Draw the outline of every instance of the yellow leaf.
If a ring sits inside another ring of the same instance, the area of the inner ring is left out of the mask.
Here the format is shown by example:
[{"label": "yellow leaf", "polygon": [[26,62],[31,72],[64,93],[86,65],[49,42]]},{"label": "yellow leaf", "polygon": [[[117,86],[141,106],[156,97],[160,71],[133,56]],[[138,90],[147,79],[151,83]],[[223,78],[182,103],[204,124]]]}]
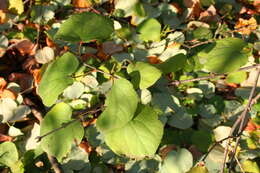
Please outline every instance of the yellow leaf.
[{"label": "yellow leaf", "polygon": [[1,9],[0,12],[0,24],[2,24],[6,22],[8,18],[7,19],[6,13],[4,13]]},{"label": "yellow leaf", "polygon": [[18,14],[22,14],[24,12],[24,8],[23,1],[21,0],[9,0],[9,5],[8,9],[13,12]]},{"label": "yellow leaf", "polygon": [[256,30],[257,26],[257,22],[255,18],[253,17],[252,17],[248,20],[240,18],[239,17],[239,21],[236,23],[235,27],[236,31],[241,33],[242,34],[249,35],[252,31]]}]

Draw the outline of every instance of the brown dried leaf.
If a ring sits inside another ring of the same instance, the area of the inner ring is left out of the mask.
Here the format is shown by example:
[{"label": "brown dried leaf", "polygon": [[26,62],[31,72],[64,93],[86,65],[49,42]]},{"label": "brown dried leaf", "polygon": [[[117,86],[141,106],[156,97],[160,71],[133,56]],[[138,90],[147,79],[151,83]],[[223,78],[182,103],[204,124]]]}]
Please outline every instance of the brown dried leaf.
[{"label": "brown dried leaf", "polygon": [[106,41],[108,42],[104,42],[102,45],[103,52],[108,55],[113,55],[111,54],[117,53],[123,51],[123,49],[124,49],[122,45],[114,43],[113,41]]},{"label": "brown dried leaf", "polygon": [[200,3],[200,1],[198,0],[184,0],[183,2],[186,7],[188,8],[192,8],[196,3]]},{"label": "brown dried leaf", "polygon": [[20,85],[21,89],[21,91],[23,91],[33,88],[32,85],[33,87],[33,76],[29,74],[25,73],[11,73],[8,78],[10,82],[11,81],[14,82]]},{"label": "brown dried leaf", "polygon": [[213,22],[211,21],[217,22],[221,19],[220,18],[217,14],[217,13],[215,8],[212,4],[207,10],[201,13],[200,14],[199,20],[206,22]]},{"label": "brown dried leaf", "polygon": [[36,44],[33,44],[30,40],[24,39],[25,40],[21,40],[16,43],[12,47],[18,50],[21,54],[23,56],[27,54],[30,55],[35,55],[37,45],[36,47]]},{"label": "brown dried leaf", "polygon": [[8,0],[0,0],[0,10],[2,10],[7,11],[8,9]]}]

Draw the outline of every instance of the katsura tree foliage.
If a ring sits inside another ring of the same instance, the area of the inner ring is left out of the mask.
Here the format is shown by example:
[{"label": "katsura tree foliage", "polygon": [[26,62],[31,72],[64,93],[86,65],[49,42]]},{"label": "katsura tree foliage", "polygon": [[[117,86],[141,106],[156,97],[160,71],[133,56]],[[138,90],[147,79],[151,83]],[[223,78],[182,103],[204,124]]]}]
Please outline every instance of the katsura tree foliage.
[{"label": "katsura tree foliage", "polygon": [[[33,119],[30,115],[35,115],[35,109],[29,110],[36,105],[27,105],[25,99],[27,91],[21,91],[22,86],[12,82],[5,84],[0,80],[0,122],[9,126],[8,134],[0,145],[0,167],[7,168],[14,173],[51,171],[104,173],[108,172],[147,173],[215,173],[223,171],[259,173],[259,104],[258,97],[253,98],[259,91],[259,70],[259,41],[260,37],[259,26],[251,27],[260,22],[258,17],[252,12],[250,19],[237,18],[238,11],[245,3],[257,11],[260,6],[250,1],[243,2],[210,0],[196,1],[166,1],[119,0],[115,2],[90,0],[62,0],[36,1],[29,6],[21,0],[9,0],[8,12],[0,10],[1,28],[0,46],[1,54],[0,60],[9,54],[8,44],[12,38],[30,40],[38,45],[36,51],[32,48],[28,55],[35,59],[38,77],[33,70],[34,86],[33,94],[40,101],[39,108],[43,113],[38,122],[33,120],[27,128],[20,128],[16,123],[26,118]],[[37,26],[36,28],[25,25],[22,31],[12,31],[14,22],[22,24],[25,20]],[[22,53],[29,49],[21,48],[17,42],[13,47]]]}]

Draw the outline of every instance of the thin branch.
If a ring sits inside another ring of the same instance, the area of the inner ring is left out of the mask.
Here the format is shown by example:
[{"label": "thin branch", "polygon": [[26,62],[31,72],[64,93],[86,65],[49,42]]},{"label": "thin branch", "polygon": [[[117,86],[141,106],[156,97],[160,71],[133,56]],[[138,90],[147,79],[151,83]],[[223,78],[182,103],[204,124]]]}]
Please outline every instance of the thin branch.
[{"label": "thin branch", "polygon": [[[231,136],[239,124],[239,126],[238,134],[243,134],[242,133],[248,121],[247,113],[250,111],[252,105],[253,97],[254,96],[258,81],[258,80],[260,73],[260,68],[258,68],[256,77],[254,83],[254,85],[251,90],[250,95],[248,100],[249,100],[244,110],[238,118],[234,125],[233,124],[231,132]],[[223,161],[221,173],[224,173],[224,171],[226,163],[227,156],[228,150],[228,144],[225,149],[224,155],[224,159]],[[238,144],[241,138],[241,135],[239,135],[237,139],[236,138],[236,143],[234,148],[232,152],[233,153],[231,159],[231,164],[233,160],[238,146]]]},{"label": "thin branch", "polygon": [[48,154],[47,155],[47,156],[50,162],[55,173],[63,173],[62,168],[61,169],[60,165],[55,157]]},{"label": "thin branch", "polygon": [[[260,68],[258,68],[253,88],[251,90],[250,95],[248,100],[248,104],[247,104],[245,109],[243,113],[241,115],[241,121],[240,126],[238,132],[238,133],[242,133],[247,124],[249,120],[249,116],[248,118],[247,114],[251,109],[253,98],[255,93],[258,81],[260,74]],[[236,141],[233,152],[231,159],[231,164],[233,160],[238,146],[238,144],[241,138],[241,136],[239,136],[236,140]]]},{"label": "thin branch", "polygon": [[206,40],[208,41],[199,42],[195,44],[190,46],[185,44],[180,44],[183,46],[189,49],[190,49],[203,45],[210,43],[211,43],[215,40]]},{"label": "thin branch", "polygon": [[116,78],[117,79],[122,78],[120,76],[111,74],[98,69],[88,64],[84,63],[83,65],[90,68],[95,71],[103,74],[111,76],[112,78]]},{"label": "thin branch", "polygon": [[202,161],[204,162],[205,160],[213,149],[218,145],[226,140],[233,138],[237,138],[237,136],[229,136],[227,137],[215,142],[210,148],[206,154],[205,154],[201,160]]},{"label": "thin branch", "polygon": [[246,173],[245,172],[240,162],[237,157],[236,155],[235,158],[235,159],[242,173]]},{"label": "thin branch", "polygon": [[[169,86],[173,86],[173,85],[177,86],[181,84],[186,83],[198,81],[204,80],[213,79],[217,77],[223,77],[227,75],[228,74],[223,73],[225,74],[210,74],[209,76],[205,76],[191,79],[181,80],[177,80],[173,81],[168,84]],[[255,68],[260,67],[260,64],[255,64],[251,66],[243,67],[237,70],[237,72],[239,71],[243,71]]]},{"label": "thin branch", "polygon": [[81,111],[77,114],[76,113],[77,118],[70,121],[62,124],[61,126],[46,133],[40,136],[37,136],[36,138],[37,142],[39,142],[45,137],[53,133],[65,128],[70,125],[78,121],[80,121],[82,116],[90,114],[96,113],[104,108],[102,107],[98,108],[99,109],[95,108],[94,108]]}]

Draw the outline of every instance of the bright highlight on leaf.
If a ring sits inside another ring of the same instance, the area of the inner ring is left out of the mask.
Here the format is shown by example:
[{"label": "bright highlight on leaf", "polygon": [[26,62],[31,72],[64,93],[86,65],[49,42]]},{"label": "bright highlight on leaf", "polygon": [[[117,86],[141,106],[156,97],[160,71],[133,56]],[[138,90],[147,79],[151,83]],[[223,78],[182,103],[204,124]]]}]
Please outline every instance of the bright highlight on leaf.
[{"label": "bright highlight on leaf", "polygon": [[44,73],[38,89],[39,94],[42,99],[43,103],[47,106],[52,106],[56,101],[58,97],[64,90],[67,87],[73,83],[73,79],[69,76],[72,74],[76,71],[79,63],[77,59],[73,54],[68,52],[64,54],[56,60],[50,64],[49,65]]},{"label": "bright highlight on leaf", "polygon": [[138,99],[136,94],[131,83],[124,79],[118,79],[114,84],[111,90],[107,96],[106,106],[107,106],[106,110],[101,114],[97,121],[97,127],[104,133],[105,137],[105,141],[108,146],[117,154],[121,155],[125,155],[132,158],[141,158],[147,156],[152,156],[156,151],[158,147],[163,134],[163,125],[158,118],[157,114],[151,107],[147,106],[141,106],[141,105],[137,108]]},{"label": "bright highlight on leaf", "polygon": [[104,16],[94,13],[89,12],[85,12],[85,13],[76,14],[72,16],[63,23],[55,36],[56,39],[61,39],[66,41],[77,42],[82,41],[87,42],[93,40],[103,40],[109,38],[114,29],[112,20]]},{"label": "bright highlight on leaf", "polygon": [[149,19],[145,21],[139,25],[138,24],[137,30],[140,34],[140,39],[144,41],[160,41],[161,24],[155,19],[151,18],[152,19]]},{"label": "bright highlight on leaf", "polygon": [[42,139],[40,144],[43,150],[51,155],[55,156],[59,161],[70,151],[71,147],[75,140],[78,142],[80,142],[84,134],[84,129],[81,125],[80,121],[76,121],[70,124],[67,125],[65,124],[73,120],[71,119],[72,111],[72,110],[70,106],[65,103],[61,102],[61,103],[57,104],[48,112],[44,118],[44,119],[41,124],[40,133],[40,135],[43,135],[55,129],[60,128],[62,125],[64,128],[50,134]]},{"label": "bright highlight on leaf", "polygon": [[9,5],[8,9],[18,14],[22,14],[24,11],[24,5],[22,0],[9,0]]},{"label": "bright highlight on leaf", "polygon": [[135,86],[139,86],[140,89],[145,89],[153,85],[161,76],[161,71],[155,67],[147,63],[142,62],[138,62],[135,64],[130,64],[127,69],[127,71],[130,75],[132,77],[132,81]]}]

